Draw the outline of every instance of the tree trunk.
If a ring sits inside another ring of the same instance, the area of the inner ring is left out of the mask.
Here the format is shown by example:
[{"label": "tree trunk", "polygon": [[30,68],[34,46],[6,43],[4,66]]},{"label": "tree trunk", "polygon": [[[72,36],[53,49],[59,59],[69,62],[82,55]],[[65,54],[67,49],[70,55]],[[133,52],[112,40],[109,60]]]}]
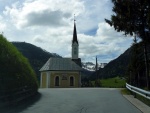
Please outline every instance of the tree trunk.
[{"label": "tree trunk", "polygon": [[145,61],[145,65],[146,69],[145,67],[146,71],[146,83],[148,90],[149,88],[149,66],[148,62],[147,49],[147,45],[145,41],[144,44],[144,53]]},{"label": "tree trunk", "polygon": [[137,84],[139,85],[136,86],[140,87],[140,76],[138,71],[137,75],[138,73],[138,80]]}]

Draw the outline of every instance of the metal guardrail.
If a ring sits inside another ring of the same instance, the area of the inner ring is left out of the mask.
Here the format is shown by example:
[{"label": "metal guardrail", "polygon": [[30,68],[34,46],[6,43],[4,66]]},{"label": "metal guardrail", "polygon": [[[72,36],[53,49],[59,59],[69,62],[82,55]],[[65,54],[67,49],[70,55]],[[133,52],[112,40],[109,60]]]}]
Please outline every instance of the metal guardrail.
[{"label": "metal guardrail", "polygon": [[133,92],[138,94],[148,99],[150,99],[150,91],[148,91],[135,87],[130,85],[126,83],[126,88]]}]

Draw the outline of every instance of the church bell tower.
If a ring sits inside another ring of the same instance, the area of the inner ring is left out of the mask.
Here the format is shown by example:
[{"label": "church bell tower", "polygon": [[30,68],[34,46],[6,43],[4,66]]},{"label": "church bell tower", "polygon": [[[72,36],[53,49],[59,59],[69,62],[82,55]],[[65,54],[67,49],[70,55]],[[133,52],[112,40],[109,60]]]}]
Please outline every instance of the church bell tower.
[{"label": "church bell tower", "polygon": [[77,37],[76,25],[75,20],[74,18],[74,26],[73,33],[72,46],[72,61],[73,61],[78,65],[81,67],[82,67],[81,60],[81,58],[79,58],[79,45]]},{"label": "church bell tower", "polygon": [[77,36],[76,26],[75,21],[74,19],[74,27],[73,34],[72,47],[72,58],[73,60],[78,59],[79,51],[79,47],[78,49],[79,46]]}]

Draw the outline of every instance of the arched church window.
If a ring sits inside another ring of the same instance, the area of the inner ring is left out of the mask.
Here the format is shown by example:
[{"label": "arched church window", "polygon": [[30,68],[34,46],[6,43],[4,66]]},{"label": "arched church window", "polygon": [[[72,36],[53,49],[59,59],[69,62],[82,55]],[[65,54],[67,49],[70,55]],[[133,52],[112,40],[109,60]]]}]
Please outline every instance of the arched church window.
[{"label": "arched church window", "polygon": [[70,77],[70,86],[74,86],[74,77]]},{"label": "arched church window", "polygon": [[56,76],[55,81],[55,86],[59,86],[59,76]]}]

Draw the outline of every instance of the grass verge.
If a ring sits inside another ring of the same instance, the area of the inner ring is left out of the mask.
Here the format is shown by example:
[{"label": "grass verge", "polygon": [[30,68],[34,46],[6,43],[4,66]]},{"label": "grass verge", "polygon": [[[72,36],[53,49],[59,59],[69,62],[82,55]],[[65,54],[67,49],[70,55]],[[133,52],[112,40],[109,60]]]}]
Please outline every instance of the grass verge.
[{"label": "grass verge", "polygon": [[150,107],[150,100],[138,94],[136,94],[136,98],[138,99]]},{"label": "grass verge", "polygon": [[[112,78],[104,79],[100,79],[100,87],[111,88],[125,88],[125,84],[126,82],[124,78],[116,77]],[[91,81],[93,87],[94,86],[95,88],[95,81]]]},{"label": "grass verge", "polygon": [[[150,108],[150,100],[138,94],[136,94],[136,98],[141,101],[145,104],[149,106]],[[124,95],[133,95],[133,93],[129,90],[125,88],[121,90],[121,94]]]},{"label": "grass verge", "polygon": [[115,78],[102,79],[100,80],[101,84],[102,87],[115,88],[124,88],[125,87],[125,83],[126,83],[125,79],[123,79],[119,77],[113,77]]},{"label": "grass verge", "polygon": [[125,88],[121,90],[121,94],[124,95],[131,95],[131,92],[127,89]]}]

